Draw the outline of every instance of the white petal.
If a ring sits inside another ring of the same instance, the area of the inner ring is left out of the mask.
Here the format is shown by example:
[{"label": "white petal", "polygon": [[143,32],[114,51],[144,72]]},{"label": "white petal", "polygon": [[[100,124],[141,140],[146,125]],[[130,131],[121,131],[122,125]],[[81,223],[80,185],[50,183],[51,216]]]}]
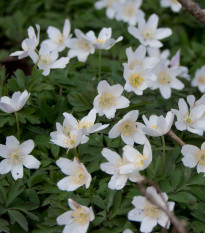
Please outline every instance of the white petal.
[{"label": "white petal", "polygon": [[49,26],[47,30],[48,35],[50,39],[55,40],[57,36],[61,34],[60,30],[59,29],[52,26]]},{"label": "white petal", "polygon": [[112,175],[115,174],[115,169],[116,171],[115,165],[110,163],[111,162],[105,162],[107,163],[103,163],[100,165],[100,169],[108,174]]},{"label": "white petal", "polygon": [[120,136],[121,133],[119,124],[117,124],[119,123],[115,124],[111,130],[110,130],[108,135],[110,139],[111,138],[115,138],[119,136]]},{"label": "white petal", "polygon": [[171,96],[171,90],[170,86],[166,85],[165,87],[165,85],[162,87],[160,87],[160,92],[163,98],[165,99],[169,99]]},{"label": "white petal", "polygon": [[39,160],[37,160],[34,156],[30,155],[26,155],[25,157],[24,155],[23,161],[23,165],[26,167],[30,169],[38,169],[40,167],[40,163],[41,164]]},{"label": "white petal", "polygon": [[6,138],[6,147],[11,150],[17,149],[19,146],[19,141],[15,138],[17,137],[11,136],[7,137]]},{"label": "white petal", "polygon": [[114,164],[119,160],[122,158],[115,152],[109,149],[105,148],[104,148],[101,153],[102,153],[103,157],[107,159],[107,161],[108,161]]},{"label": "white petal", "polygon": [[118,190],[122,189],[125,185],[127,180],[127,175],[120,175],[116,174],[112,176],[110,182],[108,183],[108,187],[113,190],[114,189]]},{"label": "white petal", "polygon": [[134,122],[137,121],[139,115],[139,111],[138,110],[134,110],[129,112],[122,118],[128,120],[129,118],[129,120]]},{"label": "white petal", "polygon": [[65,68],[68,63],[70,59],[71,58],[65,57],[61,57],[61,58],[57,60],[50,66],[52,69],[61,68]]},{"label": "white petal", "polygon": [[168,37],[172,34],[172,30],[168,28],[159,28],[161,29],[157,29],[155,33],[155,38],[160,40],[161,39]]},{"label": "white petal", "polygon": [[12,167],[12,164],[11,164],[9,159],[5,159],[1,161],[0,164],[0,174],[5,174],[11,171]]},{"label": "white petal", "polygon": [[117,98],[116,105],[117,109],[127,108],[129,106],[130,102],[128,99],[123,96],[121,96]]},{"label": "white petal", "polygon": [[17,164],[19,165],[13,165],[11,171],[12,175],[15,181],[16,180],[20,178],[23,178],[23,165],[21,164]]},{"label": "white petal", "polygon": [[200,163],[198,163],[197,168],[197,172],[200,173],[202,172],[205,173],[205,165]]},{"label": "white petal", "polygon": [[60,225],[66,225],[70,224],[73,220],[73,215],[72,217],[73,211],[68,211],[66,212],[61,215],[56,219],[59,226]]},{"label": "white petal", "polygon": [[60,190],[67,191],[73,191],[77,189],[81,186],[83,185],[74,182],[70,176],[68,177],[66,177],[60,180],[57,184],[57,185]]},{"label": "white petal", "polygon": [[71,27],[70,22],[67,18],[64,23],[63,32],[64,37],[67,38],[70,32]]},{"label": "white petal", "polygon": [[141,224],[140,229],[140,231],[145,232],[152,232],[153,228],[157,225],[157,220],[154,218],[144,217]]},{"label": "white petal", "polygon": [[109,88],[110,90],[110,86],[107,81],[103,80],[104,81],[100,81],[97,88],[99,94],[105,93],[108,92]]},{"label": "white petal", "polygon": [[22,153],[23,155],[27,155],[31,153],[34,147],[34,141],[32,140],[28,140],[24,142],[19,146],[18,150],[19,149]]},{"label": "white petal", "polygon": [[117,85],[114,85],[110,87],[110,91],[112,95],[118,97],[122,94],[123,90],[123,87],[119,84],[115,84]]},{"label": "white petal", "polygon": [[8,158],[9,156],[10,150],[4,145],[0,144],[0,156],[4,158]]}]

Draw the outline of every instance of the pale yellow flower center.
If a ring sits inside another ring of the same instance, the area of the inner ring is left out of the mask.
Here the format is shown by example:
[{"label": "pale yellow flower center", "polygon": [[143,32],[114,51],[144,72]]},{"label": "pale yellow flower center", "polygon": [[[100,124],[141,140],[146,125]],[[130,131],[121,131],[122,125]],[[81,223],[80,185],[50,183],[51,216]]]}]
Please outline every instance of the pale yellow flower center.
[{"label": "pale yellow flower center", "polygon": [[79,40],[77,44],[80,49],[86,52],[87,52],[91,49],[91,45],[85,40],[80,40],[80,42]]},{"label": "pale yellow flower center", "polygon": [[133,136],[135,134],[136,130],[136,122],[127,121],[123,121],[120,126],[120,130],[123,135],[126,136]]},{"label": "pale yellow flower center", "polygon": [[39,58],[40,62],[44,65],[50,64],[51,62],[50,56],[47,54],[45,55],[40,55]]},{"label": "pale yellow flower center", "polygon": [[101,95],[99,99],[99,104],[101,108],[105,109],[105,108],[107,109],[113,107],[115,103],[115,97],[108,93],[105,93]]},{"label": "pale yellow flower center", "polygon": [[191,114],[190,115],[188,111],[184,116],[184,120],[188,125],[192,125],[192,124],[196,123],[196,120],[194,120]]},{"label": "pale yellow flower center", "polygon": [[160,84],[164,85],[170,83],[170,78],[169,74],[168,74],[165,72],[161,72],[158,76],[158,80]]},{"label": "pale yellow flower center", "polygon": [[142,35],[144,38],[144,39],[148,40],[153,38],[153,30],[152,29],[144,28],[142,31]]},{"label": "pale yellow flower center", "polygon": [[16,150],[11,151],[9,155],[11,164],[16,165],[17,165],[23,162],[23,156],[21,152],[21,150],[20,152],[17,148]]},{"label": "pale yellow flower center", "polygon": [[97,39],[96,42],[99,43],[104,44],[106,41],[106,39]]},{"label": "pale yellow flower center", "polygon": [[159,217],[161,213],[160,209],[156,206],[147,201],[145,204],[144,209],[144,215],[147,216],[151,217],[152,218],[157,218]]},{"label": "pale yellow flower center", "polygon": [[82,129],[88,129],[94,124],[92,122],[83,120],[81,120],[78,122],[78,126],[77,126],[79,130]]},{"label": "pale yellow flower center", "polygon": [[24,51],[28,51],[29,48],[28,45],[24,45],[24,49],[23,47]]},{"label": "pale yellow flower center", "polygon": [[171,0],[171,3],[177,5],[180,3],[176,0]]},{"label": "pale yellow flower center", "polygon": [[135,15],[136,13],[136,11],[134,7],[132,6],[134,5],[126,5],[124,9],[123,10],[124,15],[128,17],[131,17]]},{"label": "pale yellow flower center", "polygon": [[111,7],[113,3],[117,1],[118,0],[107,0],[107,6],[110,7]]},{"label": "pale yellow flower center", "polygon": [[134,88],[139,87],[140,87],[144,79],[140,74],[136,73],[132,74],[131,75],[129,78],[129,81],[132,87],[133,86]]},{"label": "pale yellow flower center", "polygon": [[73,182],[78,184],[81,185],[85,184],[87,179],[87,176],[83,168],[82,167],[78,167],[70,177]]},{"label": "pale yellow flower center", "polygon": [[76,141],[76,135],[72,135],[74,136],[67,136],[66,140],[65,138],[63,142],[63,143],[67,148],[71,148],[75,147]]},{"label": "pale yellow flower center", "polygon": [[137,154],[139,155],[136,155],[134,162],[134,166],[137,167],[143,167],[144,163],[144,161],[148,159],[148,157],[141,154]]},{"label": "pale yellow flower center", "polygon": [[142,61],[137,59],[135,59],[130,65],[130,69],[132,69],[136,66],[138,65],[142,66]]},{"label": "pale yellow flower center", "polygon": [[72,127],[68,126],[64,128],[63,132],[66,136],[70,137],[70,133],[72,129]]},{"label": "pale yellow flower center", "polygon": [[195,154],[196,158],[199,162],[201,164],[205,165],[205,150],[201,150],[199,151]]},{"label": "pale yellow flower center", "polygon": [[117,169],[124,165],[128,164],[128,161],[122,158],[120,158],[117,163],[116,163],[114,167]]},{"label": "pale yellow flower center", "polygon": [[152,129],[156,129],[157,127],[157,125],[153,125],[152,128]]},{"label": "pale yellow flower center", "polygon": [[54,42],[55,44],[60,45],[64,42],[64,36],[61,32],[56,38]]},{"label": "pale yellow flower center", "polygon": [[198,79],[198,83],[204,85],[205,83],[205,76],[199,76]]},{"label": "pale yellow flower center", "polygon": [[90,219],[90,216],[88,212],[81,207],[77,208],[73,213],[73,217],[75,222],[80,225],[82,226],[88,223]]}]

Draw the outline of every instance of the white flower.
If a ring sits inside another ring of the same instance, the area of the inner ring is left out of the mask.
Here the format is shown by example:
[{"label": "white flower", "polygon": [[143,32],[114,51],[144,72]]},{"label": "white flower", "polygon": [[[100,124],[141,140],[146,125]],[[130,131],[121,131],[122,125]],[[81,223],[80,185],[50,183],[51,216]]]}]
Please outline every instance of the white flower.
[{"label": "white flower", "polygon": [[121,135],[122,140],[127,144],[134,145],[134,143],[143,144],[145,143],[145,140],[146,138],[142,130],[142,129],[144,126],[142,123],[136,122],[138,118],[139,112],[138,110],[133,110],[135,111],[131,111],[124,116],[122,120],[121,120],[116,124],[113,127],[110,131],[108,135],[109,135],[109,138],[115,138]]},{"label": "white flower", "polygon": [[86,34],[85,39],[87,39],[89,43],[90,43],[97,49],[103,49],[107,50],[109,49],[115,44],[123,39],[123,37],[121,36],[117,39],[116,40],[112,38],[111,39],[112,33],[112,28],[103,28],[100,32],[98,36],[99,37],[96,37],[93,31],[90,31]]},{"label": "white flower", "polygon": [[0,98],[0,109],[5,112],[7,113],[11,113],[16,112],[22,109],[28,99],[30,95],[30,93],[28,93],[25,89],[25,91],[21,93],[22,92],[14,92],[11,98],[4,96]]},{"label": "white flower", "polygon": [[144,69],[149,69],[155,67],[159,61],[159,59],[154,56],[152,57],[146,57],[146,47],[143,45],[139,45],[137,49],[133,52],[131,47],[130,47],[126,49],[126,53],[128,60],[128,62],[127,63],[123,63],[124,69],[128,69],[132,70],[137,66],[141,66],[143,70]]},{"label": "white flower", "polygon": [[150,164],[152,160],[152,151],[151,146],[148,140],[146,138],[143,150],[143,153],[141,153],[130,145],[126,145],[123,149],[123,156],[125,161],[127,161],[127,163],[122,165],[119,169],[120,174],[127,174],[141,171],[147,168]]},{"label": "white flower", "polygon": [[134,67],[135,68],[131,70],[129,69],[125,69],[124,72],[123,76],[126,82],[124,89],[129,92],[133,91],[136,95],[142,95],[144,90],[145,90],[149,87],[151,87],[156,79],[156,77],[153,73],[153,70],[151,69],[143,69],[142,66],[138,65]]},{"label": "white flower", "polygon": [[97,88],[98,90],[98,95],[95,97],[94,102],[94,108],[99,115],[100,116],[101,116],[105,114],[108,119],[113,118],[114,118],[116,110],[116,109],[120,109],[128,107],[130,102],[128,99],[122,96],[121,95],[123,91],[123,87],[120,85],[119,84],[111,86],[106,82],[108,81],[102,80],[104,81],[100,81]]},{"label": "white flower", "polygon": [[61,215],[57,218],[57,221],[58,225],[65,225],[63,232],[64,233],[86,233],[89,226],[89,223],[94,220],[95,217],[93,211],[91,207],[90,208],[83,206],[82,206],[71,199],[68,199],[68,203],[70,207],[72,210],[66,212]]},{"label": "white flower", "polygon": [[149,18],[147,22],[147,24],[143,16],[138,17],[139,21],[138,26],[138,28],[131,26],[128,27],[128,32],[140,41],[143,45],[153,47],[158,47],[156,48],[162,47],[163,44],[158,40],[160,40],[165,38],[171,35],[172,33],[171,29],[167,28],[161,28],[157,29],[159,17],[155,14],[152,14]]},{"label": "white flower", "polygon": [[196,70],[198,71],[196,71],[194,79],[192,81],[192,86],[197,87],[198,87],[198,88],[201,93],[205,93],[205,66],[203,66],[199,69]]},{"label": "white flower", "polygon": [[46,43],[49,47],[50,52],[51,51],[56,50],[60,52],[64,50],[68,41],[71,37],[70,33],[71,27],[70,22],[67,18],[64,23],[63,31],[61,34],[61,32],[58,28],[51,26],[48,27],[47,32],[49,39],[43,41],[42,43]]},{"label": "white flower", "polygon": [[169,68],[164,60],[161,60],[158,64],[153,71],[154,71],[154,74],[158,77],[151,88],[153,90],[160,88],[159,89],[161,94],[164,99],[169,99],[171,96],[171,88],[179,90],[181,90],[184,88],[184,84],[179,80],[175,77],[178,76],[180,74],[181,70],[177,69],[174,67]]},{"label": "white flower", "polygon": [[29,38],[24,39],[21,45],[23,51],[17,51],[13,53],[10,54],[10,56],[18,56],[19,59],[25,58],[25,57],[29,56],[30,52],[35,50],[39,43],[40,30],[40,26],[36,24],[37,32],[37,36],[36,36],[34,28],[31,25],[28,29],[28,34]]},{"label": "white flower", "polygon": [[184,157],[183,157],[182,161],[184,165],[184,166],[192,168],[196,166],[197,164],[197,171],[198,173],[202,172],[205,173],[205,142],[201,145],[201,149],[193,145],[184,145],[182,148],[181,153],[182,153]]},{"label": "white flower", "polygon": [[57,185],[60,190],[73,191],[77,189],[83,185],[85,185],[86,189],[88,189],[90,185],[91,180],[91,176],[88,172],[84,165],[79,160],[77,157],[74,157],[74,161],[64,158],[61,158],[56,161],[57,166],[60,167],[61,171],[68,176],[64,178],[57,183]]},{"label": "white flower", "polygon": [[127,0],[120,4],[118,3],[113,4],[115,7],[117,13],[116,16],[116,20],[121,20],[128,23],[130,25],[136,25],[137,21],[138,23],[138,18],[139,16],[144,17],[144,13],[143,11],[139,9],[142,3],[142,0]]},{"label": "white flower", "polygon": [[162,59],[167,61],[169,65],[169,63],[168,58],[170,54],[170,50],[168,49],[166,49],[161,52],[159,48],[149,47],[148,46],[147,51],[150,57],[154,57],[158,58],[158,61],[162,60]]},{"label": "white flower", "polygon": [[186,130],[190,131],[191,132],[202,136],[203,134],[203,129],[205,129],[205,119],[201,118],[204,114],[205,110],[205,106],[204,104],[200,104],[196,106],[190,108],[190,111],[188,108],[187,104],[184,99],[180,98],[178,103],[179,109],[180,110],[172,109],[173,113],[177,116],[177,120],[175,123],[176,128],[181,131]]},{"label": "white flower", "polygon": [[167,8],[165,7],[169,7],[171,8],[173,12],[178,12],[180,11],[182,7],[180,3],[176,0],[161,0],[161,1],[160,3],[161,7]]},{"label": "white flower", "polygon": [[127,229],[122,232],[124,233],[132,233],[134,232],[128,229]]},{"label": "white flower", "polygon": [[144,114],[142,117],[143,119],[146,126],[147,127],[142,128],[142,129],[146,135],[153,136],[161,136],[166,134],[170,129],[173,123],[174,117],[174,115],[171,111],[166,114],[166,117],[153,115],[150,116],[149,121]]},{"label": "white flower", "polygon": [[77,38],[73,38],[68,41],[67,46],[70,49],[68,53],[68,57],[73,58],[73,57],[77,57],[80,62],[84,62],[86,61],[89,54],[94,54],[95,50],[95,49],[89,41],[85,39],[85,38],[87,34],[84,34],[81,30],[77,29],[75,29],[75,34]]},{"label": "white flower", "polygon": [[[155,205],[151,203],[144,197],[140,196],[137,196],[133,198],[132,204],[133,204],[135,208],[128,213],[128,219],[132,221],[141,222],[140,232],[147,233],[152,232],[153,228],[158,224],[162,226],[163,228],[167,228],[168,229],[170,225],[170,221],[168,216],[161,210]],[[157,201],[159,205],[165,208],[166,208],[166,204],[163,200],[161,196],[157,193],[155,188],[153,187],[149,187],[146,189],[146,193],[150,195]],[[167,194],[165,193],[161,193],[167,203],[169,211],[173,211],[175,203],[173,202],[167,202],[168,198]]]},{"label": "white flower", "polygon": [[101,153],[102,153],[103,157],[105,157],[106,158],[108,162],[102,163],[100,166],[101,170],[107,173],[108,174],[112,175],[111,179],[108,184],[108,187],[113,190],[118,190],[122,189],[125,185],[128,179],[133,182],[137,182],[137,180],[141,177],[137,169],[131,172],[129,170],[126,174],[126,170],[124,168],[124,172],[122,175],[120,172],[120,168],[125,165],[129,163],[125,157],[121,158],[120,155],[113,151],[106,148],[104,148]]},{"label": "white flower", "polygon": [[28,140],[19,145],[19,141],[13,136],[8,136],[10,137],[6,137],[6,145],[4,145],[0,144],[0,156],[4,158],[0,163],[0,174],[5,174],[11,171],[12,177],[16,180],[23,177],[23,166],[24,166],[29,169],[38,169],[40,165],[40,163],[34,156],[30,155],[30,154],[34,147],[34,144],[33,140]]},{"label": "white flower", "polygon": [[106,14],[108,18],[113,19],[115,17],[116,13],[116,8],[113,3],[115,3],[120,4],[120,0],[98,0],[95,4],[95,8],[99,10],[103,8],[106,8]]},{"label": "white flower", "polygon": [[50,71],[50,69],[63,68],[65,68],[69,61],[69,58],[67,57],[60,57],[62,58],[58,59],[58,53],[57,49],[52,51],[50,51],[49,47],[46,43],[42,43],[41,47],[38,54],[34,51],[31,52],[30,55],[31,58],[35,64],[37,63],[38,68],[42,70],[43,70],[43,72],[42,74],[46,76],[49,75]]}]

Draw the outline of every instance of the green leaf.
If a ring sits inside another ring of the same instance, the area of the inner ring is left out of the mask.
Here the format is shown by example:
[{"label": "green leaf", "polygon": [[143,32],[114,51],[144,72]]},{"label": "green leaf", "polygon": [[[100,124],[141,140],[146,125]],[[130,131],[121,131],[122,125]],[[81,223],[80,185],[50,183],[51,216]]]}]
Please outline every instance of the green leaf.
[{"label": "green leaf", "polygon": [[28,231],[28,223],[24,215],[19,212],[20,211],[12,210],[8,210],[8,211],[10,218],[11,220],[12,218],[12,221],[16,222],[26,231]]}]

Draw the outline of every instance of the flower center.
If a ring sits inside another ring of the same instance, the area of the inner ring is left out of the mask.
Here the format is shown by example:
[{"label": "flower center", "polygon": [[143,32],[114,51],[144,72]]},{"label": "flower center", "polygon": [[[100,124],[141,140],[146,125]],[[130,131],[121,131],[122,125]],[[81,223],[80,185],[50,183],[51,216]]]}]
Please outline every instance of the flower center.
[{"label": "flower center", "polygon": [[106,39],[97,39],[96,41],[97,43],[104,44],[106,41]]},{"label": "flower center", "polygon": [[137,154],[139,155],[136,155],[134,162],[135,169],[137,167],[143,168],[144,162],[144,161],[148,159],[148,157],[141,154]]},{"label": "flower center", "polygon": [[[117,168],[117,170],[122,166],[128,164],[128,161],[122,158],[121,157],[115,165],[114,166],[116,170]],[[119,172],[118,170],[117,172]]]},{"label": "flower center", "polygon": [[156,129],[157,127],[157,125],[153,125],[152,128],[152,129]]},{"label": "flower center", "polygon": [[197,152],[196,155],[195,155],[200,164],[201,164],[205,165],[205,150],[201,150]]},{"label": "flower center", "polygon": [[10,161],[13,165],[17,165],[23,162],[23,157],[22,153],[18,150],[17,149],[12,151],[11,151],[9,155],[10,157]]},{"label": "flower center", "polygon": [[176,0],[171,0],[171,3],[177,5],[180,3]]},{"label": "flower center", "polygon": [[80,225],[82,226],[88,223],[90,218],[89,213],[81,207],[77,208],[73,213],[73,217],[75,222]]},{"label": "flower center", "polygon": [[130,69],[132,69],[136,66],[138,65],[142,66],[142,61],[137,59],[135,59],[130,65]]},{"label": "flower center", "polygon": [[87,180],[87,177],[85,172],[82,167],[78,167],[70,177],[71,177],[71,179],[73,182],[78,184],[81,185],[85,184]]},{"label": "flower center", "polygon": [[91,127],[93,125],[92,122],[83,120],[81,120],[79,121],[77,126],[79,130],[82,129],[87,129]]},{"label": "flower center", "polygon": [[63,44],[64,40],[64,36],[61,32],[57,37],[56,35],[56,38],[54,42],[55,44],[59,45]]},{"label": "flower center", "polygon": [[23,47],[24,51],[28,51],[29,50],[29,46],[28,45],[24,45],[24,49]]},{"label": "flower center", "polygon": [[47,54],[45,55],[40,55],[39,58],[40,62],[44,65],[50,64],[51,62],[50,56]]},{"label": "flower center", "polygon": [[77,43],[79,48],[84,51],[87,52],[91,49],[91,45],[85,40],[81,40]]},{"label": "flower center", "polygon": [[164,85],[170,83],[170,76],[165,72],[161,72],[158,77],[158,80],[160,84]]},{"label": "flower center", "polygon": [[196,123],[196,120],[194,120],[192,115],[191,113],[190,115],[188,111],[184,116],[184,120],[188,125],[192,125],[192,124]]},{"label": "flower center", "polygon": [[135,134],[136,130],[136,123],[134,122],[129,121],[125,121],[121,123],[120,128],[121,133],[125,136],[133,136]]},{"label": "flower center", "polygon": [[107,7],[111,7],[113,3],[117,1],[118,0],[107,0]]},{"label": "flower center", "polygon": [[142,82],[143,82],[144,78],[141,76],[139,75],[141,74],[134,73],[136,74],[131,74],[130,78],[129,76],[129,81],[132,87],[133,86],[134,88],[139,87],[140,87]]},{"label": "flower center", "polygon": [[124,15],[130,18],[131,17],[135,15],[136,11],[134,7],[132,6],[134,5],[129,5],[125,6],[125,7],[123,11]]},{"label": "flower center", "polygon": [[204,83],[205,85],[205,76],[199,76],[198,79],[198,83],[203,85]]},{"label": "flower center", "polygon": [[64,135],[68,136],[69,137],[70,137],[70,133],[72,129],[72,127],[68,126],[66,128],[65,126],[63,131]]},{"label": "flower center", "polygon": [[113,107],[115,103],[115,99],[113,95],[112,97],[112,95],[108,93],[105,93],[101,95],[99,100],[99,104],[101,108],[109,108]]},{"label": "flower center", "polygon": [[153,218],[157,218],[159,217],[161,212],[159,208],[158,207],[154,205],[149,202],[146,202],[145,206],[144,207],[144,213],[145,215],[150,217]]},{"label": "flower center", "polygon": [[153,38],[153,30],[152,29],[144,28],[142,31],[142,36],[143,36],[145,40],[149,40]]},{"label": "flower center", "polygon": [[67,148],[71,148],[75,147],[76,141],[76,135],[70,136],[71,135],[67,136],[66,140],[65,138],[63,142],[63,143]]}]

